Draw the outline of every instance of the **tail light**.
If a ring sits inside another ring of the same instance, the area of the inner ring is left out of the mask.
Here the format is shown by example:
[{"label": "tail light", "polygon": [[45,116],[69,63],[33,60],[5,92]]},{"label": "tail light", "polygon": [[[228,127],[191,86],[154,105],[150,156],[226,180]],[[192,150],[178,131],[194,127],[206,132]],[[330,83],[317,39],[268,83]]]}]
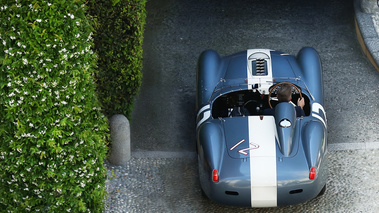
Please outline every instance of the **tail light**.
[{"label": "tail light", "polygon": [[219,180],[219,175],[217,170],[215,168],[212,173],[212,178],[213,182],[218,182]]},{"label": "tail light", "polygon": [[309,178],[310,180],[314,180],[316,175],[316,171],[315,167],[311,167],[309,174]]}]

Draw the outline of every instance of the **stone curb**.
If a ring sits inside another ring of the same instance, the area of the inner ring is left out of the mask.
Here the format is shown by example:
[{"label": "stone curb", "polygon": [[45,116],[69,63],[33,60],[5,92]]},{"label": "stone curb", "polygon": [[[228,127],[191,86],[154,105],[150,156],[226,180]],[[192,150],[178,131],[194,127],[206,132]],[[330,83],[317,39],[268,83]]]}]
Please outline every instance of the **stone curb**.
[{"label": "stone curb", "polygon": [[361,7],[361,0],[354,0],[355,21],[355,25],[357,37],[362,49],[364,53],[375,68],[379,71],[379,36],[375,29],[374,23],[372,18],[373,14],[369,14],[362,12]]}]

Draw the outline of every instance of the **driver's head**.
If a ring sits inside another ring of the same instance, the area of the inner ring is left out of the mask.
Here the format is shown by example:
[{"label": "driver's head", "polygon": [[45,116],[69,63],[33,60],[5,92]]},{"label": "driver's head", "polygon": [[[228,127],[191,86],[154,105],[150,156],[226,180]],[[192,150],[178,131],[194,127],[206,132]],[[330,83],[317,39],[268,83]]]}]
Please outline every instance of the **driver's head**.
[{"label": "driver's head", "polygon": [[284,84],[280,86],[278,90],[277,97],[279,102],[289,102],[292,98],[292,86],[291,86],[287,84]]}]

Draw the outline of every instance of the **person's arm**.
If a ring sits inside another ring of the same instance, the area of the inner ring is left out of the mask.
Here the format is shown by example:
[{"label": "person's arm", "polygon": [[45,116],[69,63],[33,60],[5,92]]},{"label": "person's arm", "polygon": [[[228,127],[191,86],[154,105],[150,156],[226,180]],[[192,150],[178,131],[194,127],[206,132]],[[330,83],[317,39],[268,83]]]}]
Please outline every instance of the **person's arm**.
[{"label": "person's arm", "polygon": [[297,105],[296,108],[295,106],[296,110],[297,117],[301,117],[305,116],[305,112],[304,112],[303,108],[305,105],[305,103],[304,98],[299,99],[301,98],[299,98],[297,102],[298,107]]},{"label": "person's arm", "polygon": [[305,103],[304,98],[299,98],[297,102],[297,106],[301,107],[302,110],[305,105]]}]

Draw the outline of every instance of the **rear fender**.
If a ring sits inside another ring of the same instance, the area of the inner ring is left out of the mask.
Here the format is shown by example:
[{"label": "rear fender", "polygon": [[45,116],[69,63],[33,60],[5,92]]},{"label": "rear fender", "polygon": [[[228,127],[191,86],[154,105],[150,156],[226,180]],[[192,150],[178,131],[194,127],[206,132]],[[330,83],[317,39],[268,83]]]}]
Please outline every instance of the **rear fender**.
[{"label": "rear fender", "polygon": [[310,168],[312,167],[319,168],[320,164],[321,161],[326,151],[326,132],[323,124],[319,121],[314,120],[309,122],[303,127],[303,136],[302,140],[303,142],[304,152],[306,156],[309,167]]},{"label": "rear fender", "polygon": [[206,170],[210,171],[214,169],[219,169],[222,162],[223,153],[225,152],[225,138],[222,130],[218,120],[212,120],[211,122],[206,122],[199,128],[198,141],[199,154],[203,161],[203,165],[202,167]]}]

